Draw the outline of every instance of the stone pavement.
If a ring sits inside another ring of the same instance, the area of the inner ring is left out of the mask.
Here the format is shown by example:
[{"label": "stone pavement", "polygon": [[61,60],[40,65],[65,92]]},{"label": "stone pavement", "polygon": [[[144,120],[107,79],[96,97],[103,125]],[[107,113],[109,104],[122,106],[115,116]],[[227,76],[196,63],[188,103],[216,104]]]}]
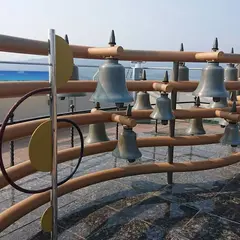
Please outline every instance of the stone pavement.
[{"label": "stone pavement", "polygon": [[[235,240],[240,239],[240,176],[239,172],[240,163],[228,167],[198,172],[174,173],[174,184],[168,186],[166,173],[142,175],[123,178],[96,184],[76,191],[59,198],[59,239],[84,239],[95,240],[116,239],[120,240],[131,239],[184,239],[231,239]],[[40,227],[40,217],[49,204],[45,204],[22,218],[0,233],[0,240],[11,240],[15,239],[28,240],[50,239],[49,234],[43,233]],[[218,144],[209,144],[211,145],[175,147],[174,154],[174,162],[195,161],[230,155],[232,148]],[[75,177],[100,170],[129,165],[125,160],[113,158],[111,152],[84,157]],[[0,210],[4,210],[29,196],[7,186],[0,191]],[[167,162],[167,147],[149,147],[140,149],[144,157],[137,161],[143,163],[156,162]],[[16,182],[26,188],[36,189],[48,186],[50,182],[49,174],[37,172]],[[27,149],[28,139],[16,140],[16,150],[15,155],[17,163],[27,159]],[[76,159],[59,165],[59,180],[67,176],[76,164]],[[141,124],[134,129],[140,137],[154,135],[154,125]],[[59,145],[61,149],[70,147],[70,143],[68,130],[60,132]],[[218,133],[224,131],[217,125],[203,124],[207,133]],[[176,135],[183,135],[188,123],[184,121],[177,121]],[[166,135],[168,131],[168,126],[158,125],[158,135]],[[115,139],[115,129],[112,124],[108,129],[108,133],[111,139]],[[7,143],[4,147],[4,158],[8,166],[8,146]],[[75,136],[76,144],[80,143],[77,136]]]}]

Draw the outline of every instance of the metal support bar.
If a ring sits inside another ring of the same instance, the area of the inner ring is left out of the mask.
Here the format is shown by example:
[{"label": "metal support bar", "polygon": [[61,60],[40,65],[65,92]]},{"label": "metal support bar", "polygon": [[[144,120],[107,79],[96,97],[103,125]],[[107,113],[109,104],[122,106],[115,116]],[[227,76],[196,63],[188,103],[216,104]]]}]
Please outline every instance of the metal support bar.
[{"label": "metal support bar", "polygon": [[[10,141],[10,165],[12,166],[16,165],[14,163],[14,141]],[[11,125],[14,121],[14,115],[13,113],[10,119],[10,120]]]},{"label": "metal support bar", "polygon": [[[173,65],[173,80],[177,82],[178,81],[179,67],[179,62],[174,62]],[[171,100],[172,110],[175,110],[176,108],[177,97],[177,93],[176,91],[172,91],[171,94]],[[168,146],[168,163],[173,163],[174,151],[174,146]],[[173,120],[171,120],[169,126],[170,137],[174,137],[175,135],[175,119]],[[168,184],[172,184],[173,182],[173,174],[172,172],[168,172],[167,175],[167,180]]]},{"label": "metal support bar", "polygon": [[158,120],[156,118],[155,123],[155,134],[157,134],[158,130]]},{"label": "metal support bar", "polygon": [[58,209],[57,186],[57,103],[56,72],[56,45],[55,30],[51,29],[50,28],[49,35],[49,45],[50,43],[49,62],[50,65],[49,70],[49,80],[51,88],[50,99],[50,117],[52,125],[52,169],[51,173],[52,177],[52,187],[51,196],[52,216],[52,227],[53,225],[52,234],[52,240],[57,240],[58,236],[57,220],[58,218]]},{"label": "metal support bar", "polygon": [[[71,143],[71,147],[74,147],[74,127],[71,127],[70,130]],[[70,100],[69,108],[71,109],[69,109],[72,114],[73,114],[75,109],[75,105],[76,105],[73,100]]]}]

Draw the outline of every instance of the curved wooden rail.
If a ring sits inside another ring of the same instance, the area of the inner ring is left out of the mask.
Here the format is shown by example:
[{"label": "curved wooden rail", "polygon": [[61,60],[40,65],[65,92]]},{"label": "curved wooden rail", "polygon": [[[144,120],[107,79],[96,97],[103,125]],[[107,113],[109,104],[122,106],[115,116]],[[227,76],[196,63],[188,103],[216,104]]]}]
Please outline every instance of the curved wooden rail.
[{"label": "curved wooden rail", "polygon": [[[147,138],[137,138],[137,144],[139,148],[145,147],[158,146],[168,146],[166,145],[175,146],[181,146],[211,144],[218,143],[220,138],[222,137],[222,134],[211,134],[213,135],[195,136],[186,136],[171,138],[172,137],[163,136]],[[7,169],[7,172],[12,180],[16,181],[31,174],[37,172],[32,166],[29,160],[22,163],[16,165]],[[111,140],[113,141],[102,142],[98,143],[90,144],[84,147],[84,156],[94,155],[95,154],[113,151],[117,144],[117,140]],[[79,147],[76,147],[64,150],[63,150],[58,153],[58,163],[63,163],[63,162],[77,158],[79,155],[80,149]],[[0,189],[8,185],[8,183],[2,174],[0,174]]]},{"label": "curved wooden rail", "polygon": [[[135,50],[125,49],[119,57],[120,60],[135,61],[167,61],[200,62],[204,62],[208,60],[215,60],[219,62],[223,62],[240,63],[240,54],[225,54],[221,52],[206,52],[168,51],[153,51],[139,50]],[[0,51],[20,53],[27,54],[44,55],[48,55],[48,45],[47,41],[40,41],[36,40],[28,39],[5,35],[0,35]],[[90,49],[97,49],[91,46],[86,46],[70,45],[71,50],[72,48],[74,58],[81,58],[100,59],[110,55],[104,54],[100,54],[92,53]]]},{"label": "curved wooden rail", "polygon": [[[47,117],[46,119],[36,120],[7,126],[4,135],[4,142],[25,137],[31,135],[36,128],[42,123],[48,119]],[[79,125],[91,124],[96,123],[105,122],[109,122],[113,121],[115,115],[113,115],[113,119],[111,119],[111,114],[116,114],[116,112],[109,112],[107,113],[100,111],[90,113],[69,115],[67,118],[75,122]],[[212,118],[216,117],[216,109],[192,108],[190,109],[182,109],[174,110],[174,114],[177,119],[187,119],[200,117],[205,118]],[[131,118],[136,119],[148,119],[153,110],[133,110]],[[69,127],[70,125],[67,123],[58,123],[58,129]],[[124,111],[119,111],[116,115],[124,115],[127,113]],[[222,111],[230,111],[231,108],[226,108],[220,110]],[[240,107],[237,107],[237,113],[240,113]],[[234,117],[238,117],[237,114],[229,115]],[[60,116],[59,119],[66,118],[65,116]],[[134,125],[134,120],[130,124]]]},{"label": "curved wooden rail", "polygon": [[[157,163],[137,165],[129,166],[118,168],[114,168],[100,171],[75,178],[70,180],[64,184],[58,187],[58,197],[62,196],[66,194],[74,191],[97,183],[129,176],[137,175],[154,173],[171,172],[179,172],[198,171],[210,169],[218,168],[226,166],[231,165],[240,161],[240,152],[227,157],[201,161],[191,162],[185,162],[169,164],[170,163]],[[10,225],[25,215],[50,201],[50,192],[39,193],[41,194],[36,194],[14,205],[4,211],[0,215],[0,231],[2,231]]]},{"label": "curved wooden rail", "polygon": [[[129,91],[163,91],[170,92],[173,90],[179,92],[192,92],[196,89],[198,85],[198,81],[187,81],[175,82],[171,81],[167,84],[164,84],[157,80],[155,81],[150,80],[146,81],[141,81],[127,80],[126,84]],[[35,90],[39,88],[49,87],[49,83],[47,81],[27,82],[9,82],[0,82],[0,98],[5,98],[20,97],[29,92]],[[85,80],[81,80],[73,81],[69,81],[62,87],[57,90],[58,93],[69,93],[90,92],[94,92],[97,85],[97,81]],[[231,91],[236,90],[240,90],[240,81],[229,81],[224,83],[227,90]],[[47,94],[41,93],[37,95],[45,95]]]}]

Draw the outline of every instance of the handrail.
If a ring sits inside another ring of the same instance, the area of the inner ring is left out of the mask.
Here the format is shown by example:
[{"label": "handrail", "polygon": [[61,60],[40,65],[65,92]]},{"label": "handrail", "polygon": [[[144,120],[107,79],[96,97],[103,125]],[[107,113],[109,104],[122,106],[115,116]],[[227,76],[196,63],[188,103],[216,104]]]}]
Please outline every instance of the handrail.
[{"label": "handrail", "polygon": [[[198,52],[176,51],[154,51],[136,50],[124,49],[118,46],[103,48],[98,48],[89,46],[69,45],[72,50],[74,58],[102,59],[108,56],[114,56],[118,55],[118,60],[137,61],[162,61],[166,62],[170,61],[197,62],[204,62],[214,60],[219,62],[223,62],[240,63],[240,54],[226,54],[222,52]],[[12,36],[4,35],[0,35],[0,51],[8,52],[12,52],[25,54],[48,55],[48,42],[22,38]]]},{"label": "handrail", "polygon": [[[175,82],[171,81],[167,84],[163,84],[161,81],[157,80],[139,81],[131,80],[127,80],[126,83],[129,91],[155,91],[154,84],[157,83],[163,86],[167,92],[172,90],[180,92],[193,92],[198,86],[199,82],[195,81],[187,81]],[[19,97],[35,89],[40,88],[49,87],[49,83],[46,81],[38,81],[20,82],[18,81],[14,82],[0,82],[0,98]],[[97,85],[97,81],[87,80],[72,80],[67,82],[63,87],[58,89],[58,93],[69,93],[90,92],[94,92]],[[231,91],[236,90],[240,90],[240,81],[228,81],[224,82],[226,89]],[[37,95],[44,94],[41,93]]]}]

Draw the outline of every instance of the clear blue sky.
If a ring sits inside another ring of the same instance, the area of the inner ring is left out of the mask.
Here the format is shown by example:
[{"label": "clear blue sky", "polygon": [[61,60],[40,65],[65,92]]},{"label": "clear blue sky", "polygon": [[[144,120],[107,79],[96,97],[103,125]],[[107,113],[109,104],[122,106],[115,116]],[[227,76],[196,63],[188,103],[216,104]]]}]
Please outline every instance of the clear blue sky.
[{"label": "clear blue sky", "polygon": [[[109,36],[111,29],[115,29],[117,44],[127,48],[137,49],[178,50],[182,41],[186,50],[206,51],[210,50],[215,37],[219,37],[219,42],[220,50],[227,52],[234,46],[236,52],[240,52],[240,32],[238,28],[240,4],[240,0],[139,0],[0,0],[1,11],[0,18],[1,25],[0,30],[0,34],[43,40],[47,40],[48,34],[48,29],[54,28],[59,36],[63,36],[67,33],[69,36],[70,43],[84,45],[106,46],[108,42]],[[7,54],[0,53],[0,59],[16,59],[30,57],[25,55]]]}]

